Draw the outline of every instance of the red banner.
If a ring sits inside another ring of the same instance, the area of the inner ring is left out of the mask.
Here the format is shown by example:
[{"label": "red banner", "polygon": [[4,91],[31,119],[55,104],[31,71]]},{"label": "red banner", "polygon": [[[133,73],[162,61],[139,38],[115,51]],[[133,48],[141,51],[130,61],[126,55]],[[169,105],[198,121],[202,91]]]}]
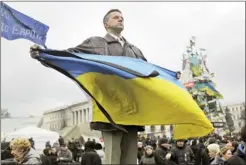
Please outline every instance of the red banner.
[{"label": "red banner", "polygon": [[187,82],[189,83],[185,83],[184,86],[187,88],[192,88],[194,86],[194,82]]}]

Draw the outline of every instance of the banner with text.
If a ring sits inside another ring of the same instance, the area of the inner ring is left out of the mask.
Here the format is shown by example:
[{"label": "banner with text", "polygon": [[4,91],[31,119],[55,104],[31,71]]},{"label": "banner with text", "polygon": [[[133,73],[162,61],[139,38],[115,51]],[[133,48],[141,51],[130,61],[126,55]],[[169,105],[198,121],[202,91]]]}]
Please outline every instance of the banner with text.
[{"label": "banner with text", "polygon": [[29,40],[37,44],[41,45],[45,47],[46,37],[49,27],[46,25],[22,13],[21,13],[5,4],[5,3],[1,2],[0,6],[1,20],[1,36],[7,40],[11,40],[20,39],[20,38]]}]

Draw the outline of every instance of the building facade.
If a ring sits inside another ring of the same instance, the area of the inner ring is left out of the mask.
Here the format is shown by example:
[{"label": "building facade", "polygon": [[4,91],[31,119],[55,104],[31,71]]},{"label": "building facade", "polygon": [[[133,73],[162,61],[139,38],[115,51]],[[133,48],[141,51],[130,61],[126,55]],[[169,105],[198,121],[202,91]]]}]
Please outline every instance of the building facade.
[{"label": "building facade", "polygon": [[229,113],[231,113],[235,129],[235,132],[239,132],[241,128],[245,125],[245,103],[243,102],[244,103],[235,104],[227,105],[227,106],[223,106],[223,108],[222,108],[225,114],[225,111],[226,107],[229,109]]},{"label": "building facade", "polygon": [[82,102],[78,102],[73,104],[60,107],[47,111],[44,112],[43,117],[43,123],[41,127],[47,129],[54,131],[59,131],[67,127],[71,127],[81,123],[87,123],[90,121],[91,115],[91,102],[89,101],[86,101]]},{"label": "building facade", "polygon": [[[65,129],[69,130],[69,128],[71,128],[76,125],[83,124],[81,123],[88,124],[92,119],[92,105],[91,101],[85,101],[83,102],[79,102],[64,106],[55,108],[48,111],[45,111],[43,115],[41,127],[52,131],[60,132]],[[170,136],[170,126],[145,126],[145,134],[149,134],[152,133],[160,135],[167,134],[165,135]]]}]

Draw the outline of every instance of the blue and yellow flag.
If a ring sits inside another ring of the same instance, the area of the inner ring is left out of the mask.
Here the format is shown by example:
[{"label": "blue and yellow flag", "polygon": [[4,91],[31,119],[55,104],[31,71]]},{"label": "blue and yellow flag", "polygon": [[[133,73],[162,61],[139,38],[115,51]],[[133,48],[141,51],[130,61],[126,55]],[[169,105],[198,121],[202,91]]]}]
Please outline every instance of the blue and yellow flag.
[{"label": "blue and yellow flag", "polygon": [[175,139],[194,137],[198,137],[205,136],[214,130],[213,126],[185,88],[176,78],[176,73],[174,72],[146,62],[139,59],[117,56],[108,56],[74,53],[70,53],[63,51],[58,51],[40,50],[41,54],[38,60],[44,64],[56,70],[77,82],[84,91],[92,97],[94,102],[93,109],[93,113],[92,122],[99,122],[113,123],[113,125],[138,125],[142,126],[149,125],[175,125],[174,132]]}]

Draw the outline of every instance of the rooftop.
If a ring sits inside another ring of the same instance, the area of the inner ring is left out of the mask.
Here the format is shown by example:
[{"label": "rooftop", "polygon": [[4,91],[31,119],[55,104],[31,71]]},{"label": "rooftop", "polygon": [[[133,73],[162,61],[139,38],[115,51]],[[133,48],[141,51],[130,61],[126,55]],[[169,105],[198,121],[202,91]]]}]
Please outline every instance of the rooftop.
[{"label": "rooftop", "polygon": [[72,103],[68,105],[65,105],[54,108],[46,111],[45,110],[43,114],[47,114],[56,112],[64,110],[77,106],[80,106],[88,103],[91,102],[87,100],[85,101],[79,101]]}]

